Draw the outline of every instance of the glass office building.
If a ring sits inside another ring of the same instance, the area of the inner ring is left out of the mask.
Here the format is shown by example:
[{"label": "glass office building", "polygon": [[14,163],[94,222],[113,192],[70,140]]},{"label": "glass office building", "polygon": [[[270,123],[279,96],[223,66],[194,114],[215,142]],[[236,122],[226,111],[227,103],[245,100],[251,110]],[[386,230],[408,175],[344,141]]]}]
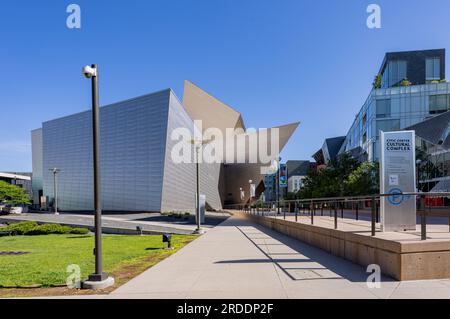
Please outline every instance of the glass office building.
[{"label": "glass office building", "polygon": [[339,150],[339,155],[346,152],[359,153],[357,155],[371,161],[378,161],[380,154],[380,131],[393,131],[402,130],[440,114],[450,109],[450,84],[445,81],[445,49],[414,51],[387,53],[379,72],[381,83],[371,91],[367,99],[358,113]]}]

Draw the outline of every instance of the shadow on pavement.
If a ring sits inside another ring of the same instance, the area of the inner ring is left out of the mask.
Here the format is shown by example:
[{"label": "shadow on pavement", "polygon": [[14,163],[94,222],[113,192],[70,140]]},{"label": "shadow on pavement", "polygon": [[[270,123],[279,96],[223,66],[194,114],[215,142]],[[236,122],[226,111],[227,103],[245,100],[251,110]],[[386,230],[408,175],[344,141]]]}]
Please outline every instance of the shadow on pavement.
[{"label": "shadow on pavement", "polygon": [[[226,264],[253,263],[273,263],[289,277],[293,280],[344,279],[357,283],[365,283],[370,273],[366,272],[364,267],[331,254],[318,248],[314,247],[265,227],[242,219],[234,219],[223,225],[235,227],[255,246],[268,258],[266,259],[242,259],[218,261],[215,263]],[[381,282],[396,282],[396,280],[386,276],[381,276]],[[280,251],[273,252],[269,250],[274,246],[285,247]]]}]

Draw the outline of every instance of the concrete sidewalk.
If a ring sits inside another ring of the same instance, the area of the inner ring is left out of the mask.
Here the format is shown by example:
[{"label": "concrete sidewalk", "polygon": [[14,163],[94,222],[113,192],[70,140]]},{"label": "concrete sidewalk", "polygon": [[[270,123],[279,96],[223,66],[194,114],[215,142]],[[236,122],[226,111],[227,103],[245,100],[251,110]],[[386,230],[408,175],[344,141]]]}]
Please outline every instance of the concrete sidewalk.
[{"label": "concrete sidewalk", "polygon": [[213,229],[175,254],[156,265],[111,293],[107,298],[303,298],[450,298],[450,280],[417,281],[411,282],[398,282],[382,276],[381,288],[368,288],[366,282],[368,273],[361,267],[246,220],[236,217],[232,217]]}]

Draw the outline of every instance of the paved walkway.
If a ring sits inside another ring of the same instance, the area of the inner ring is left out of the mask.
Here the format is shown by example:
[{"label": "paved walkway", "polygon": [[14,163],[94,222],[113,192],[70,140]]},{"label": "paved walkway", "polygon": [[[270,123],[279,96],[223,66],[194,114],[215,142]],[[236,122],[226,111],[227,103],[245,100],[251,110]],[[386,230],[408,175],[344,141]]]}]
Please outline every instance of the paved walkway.
[{"label": "paved walkway", "polygon": [[382,276],[381,288],[368,288],[366,282],[368,274],[362,267],[248,221],[235,217],[231,217],[175,254],[161,262],[119,288],[106,298],[303,298],[450,298],[450,280],[398,282]]}]

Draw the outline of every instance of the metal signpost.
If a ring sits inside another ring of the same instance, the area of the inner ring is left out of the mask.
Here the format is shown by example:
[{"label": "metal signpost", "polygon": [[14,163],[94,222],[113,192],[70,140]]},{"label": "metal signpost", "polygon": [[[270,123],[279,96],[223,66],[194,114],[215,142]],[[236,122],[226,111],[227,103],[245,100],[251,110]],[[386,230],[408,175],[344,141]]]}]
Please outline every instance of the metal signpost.
[{"label": "metal signpost", "polygon": [[415,131],[401,131],[397,132],[381,132],[380,138],[381,142],[380,173],[380,194],[392,194],[392,196],[380,197],[381,219],[381,231],[393,231],[416,230],[416,205],[415,196],[402,195],[405,193],[414,193],[416,185],[415,140]]}]

